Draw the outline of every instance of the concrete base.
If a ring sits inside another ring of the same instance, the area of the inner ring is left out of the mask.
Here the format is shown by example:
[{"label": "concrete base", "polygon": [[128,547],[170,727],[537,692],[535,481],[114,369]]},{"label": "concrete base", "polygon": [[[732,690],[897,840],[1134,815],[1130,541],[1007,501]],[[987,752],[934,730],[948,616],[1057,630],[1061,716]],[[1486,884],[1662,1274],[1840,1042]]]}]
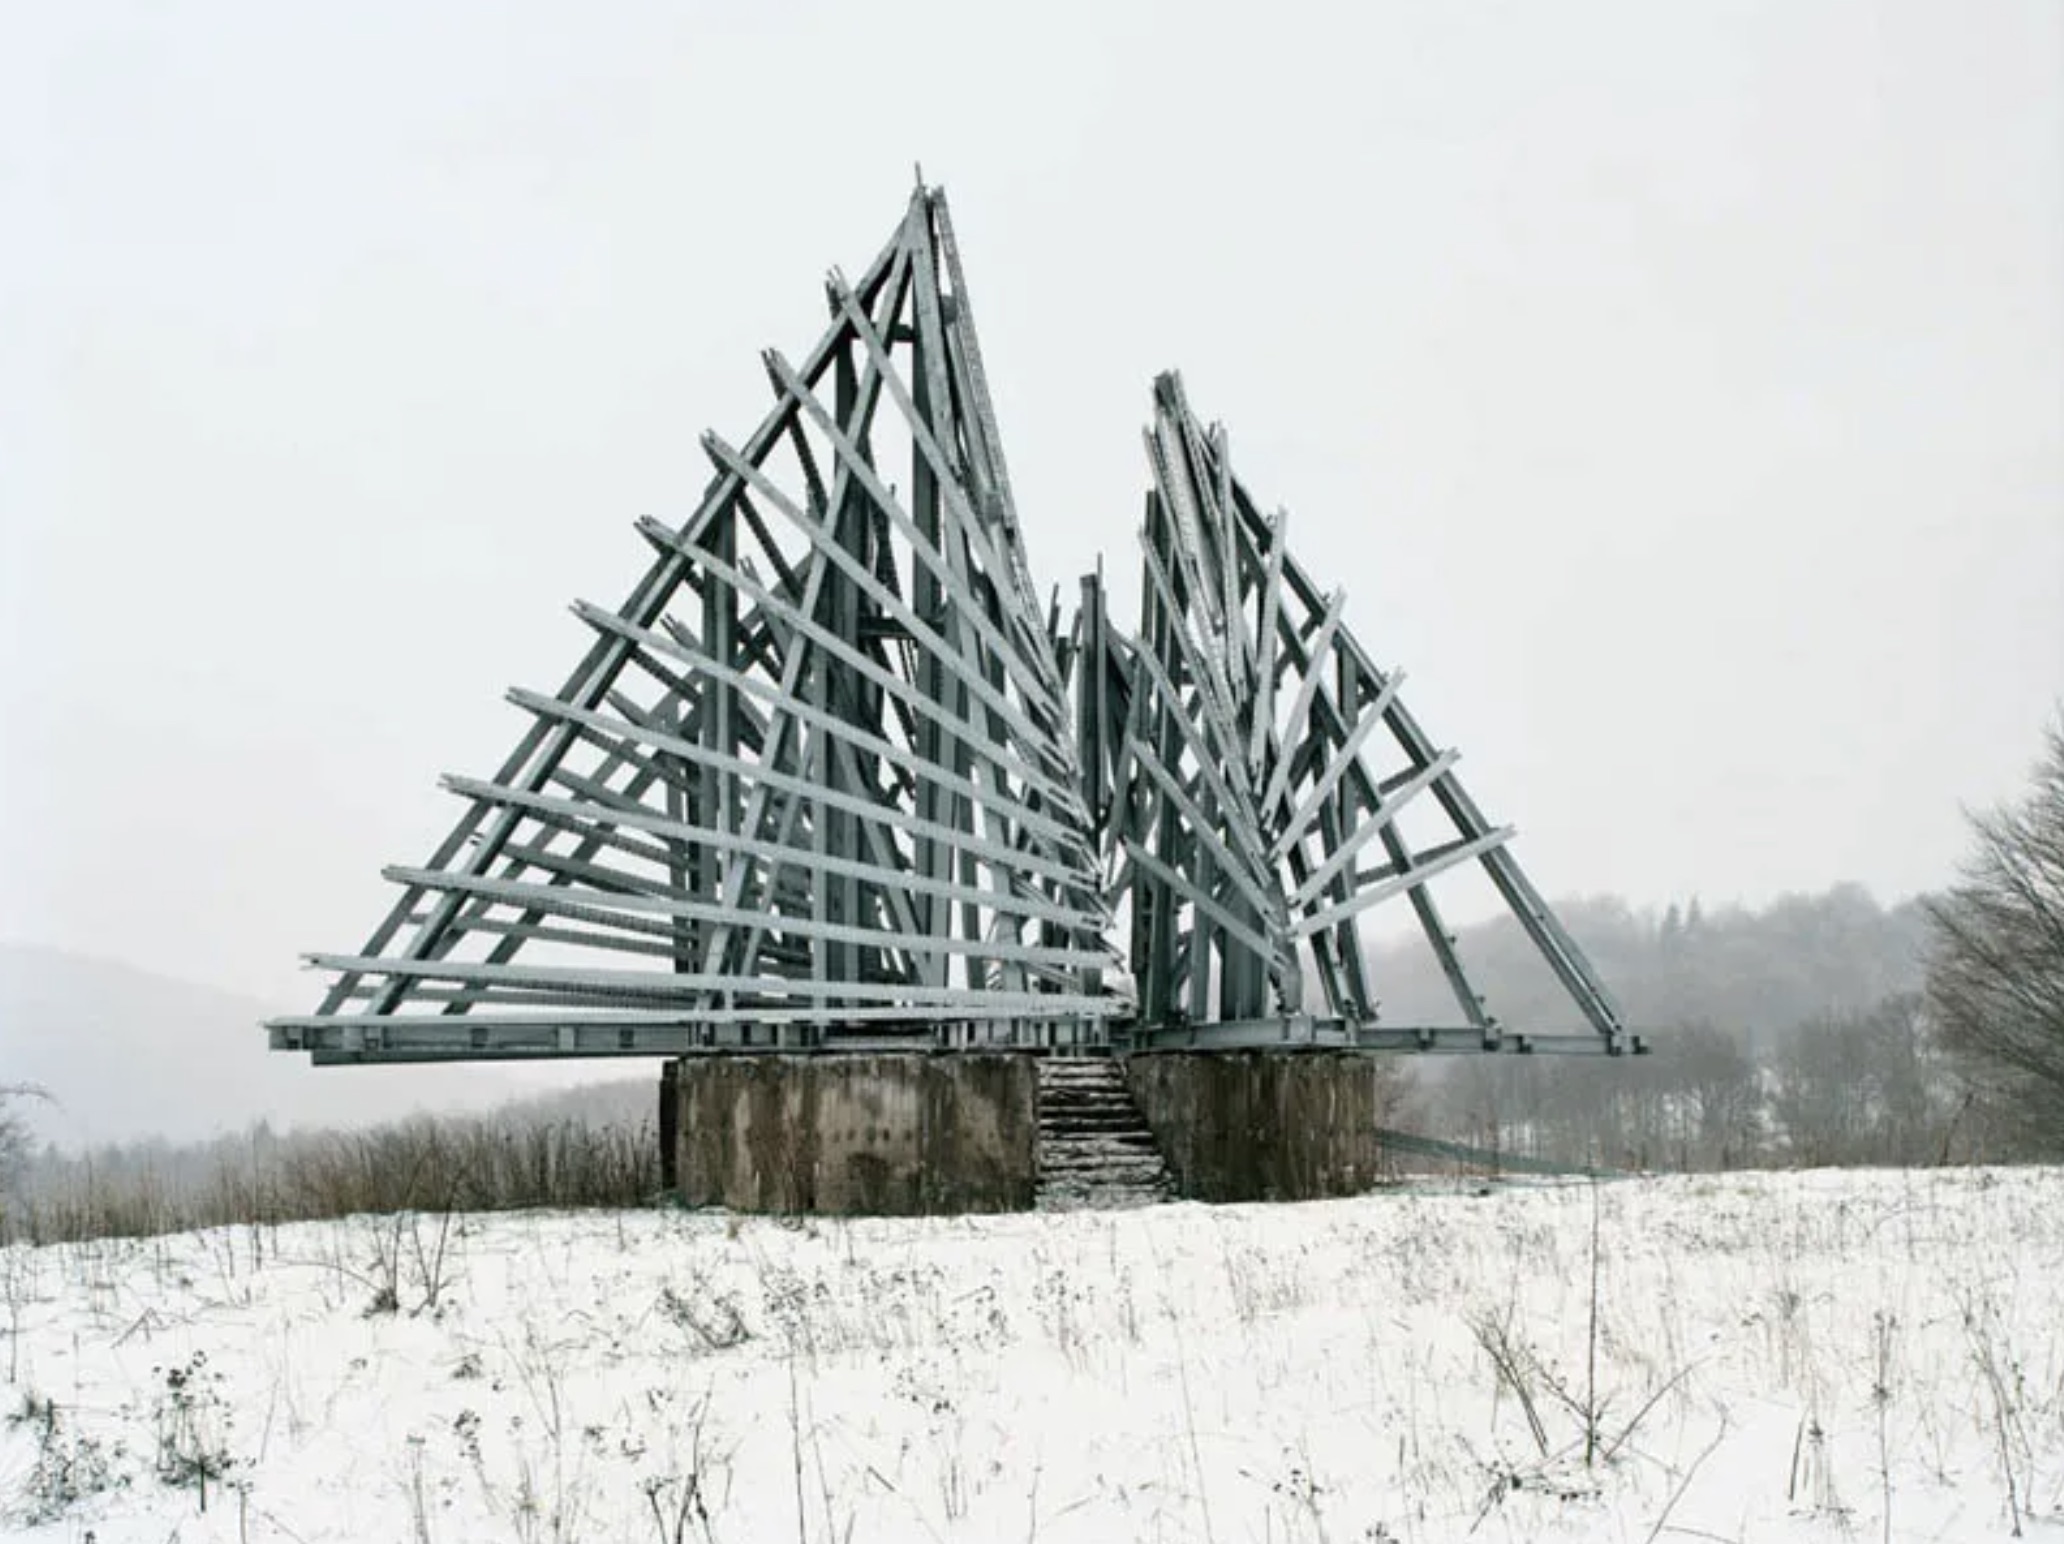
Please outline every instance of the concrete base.
[{"label": "concrete base", "polygon": [[[660,1122],[664,1172],[684,1203],[756,1212],[849,1215],[943,1214],[1031,1209],[1039,1170],[1037,1057],[1020,1053],[737,1055],[681,1058],[663,1069]],[[1379,1058],[1349,1053],[1294,1051],[1151,1052],[1123,1059],[1124,1079],[1183,1198],[1212,1202],[1285,1201],[1359,1194],[1387,1177],[1377,1130],[1383,1126],[1390,1083]]]},{"label": "concrete base", "polygon": [[669,1064],[662,1087],[674,1115],[671,1145],[675,1187],[684,1203],[758,1212],[895,1215],[1022,1210],[1033,1206],[1036,1177],[1035,1066],[1029,1055],[962,1053],[688,1057]]},{"label": "concrete base", "polygon": [[1361,1194],[1386,1176],[1376,1132],[1383,1122],[1388,1081],[1374,1057],[1302,1050],[1195,1053],[1167,1052],[1134,1055],[1125,1062],[1127,1083],[1152,1129],[1183,1198],[1215,1202],[1302,1200]]}]

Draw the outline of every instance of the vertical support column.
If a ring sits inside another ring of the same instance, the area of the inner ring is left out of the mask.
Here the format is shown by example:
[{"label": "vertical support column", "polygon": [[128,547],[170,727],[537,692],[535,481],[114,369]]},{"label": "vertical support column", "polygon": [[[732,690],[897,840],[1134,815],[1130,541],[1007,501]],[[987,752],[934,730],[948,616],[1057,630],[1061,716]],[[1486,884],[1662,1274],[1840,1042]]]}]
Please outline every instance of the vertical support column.
[{"label": "vertical support column", "polygon": [[[737,598],[730,583],[713,572],[703,574],[703,648],[708,655],[726,669],[736,669]],[[734,756],[739,752],[734,706],[735,688],[727,681],[712,676],[703,682],[700,715],[700,743],[721,755]],[[738,814],[734,774],[705,765],[698,769],[696,801],[703,825],[728,833],[736,829]],[[700,842],[693,850],[692,870],[695,895],[706,900],[720,894],[722,852]],[[735,506],[711,531],[707,542],[713,554],[726,566],[735,564],[737,557]],[[695,928],[695,947],[690,954],[691,961],[701,961],[713,925]],[[720,1001],[728,1006],[729,995]]]},{"label": "vertical support column", "polygon": [[[997,804],[992,804],[985,810],[984,838],[1007,849],[1016,845],[1017,835],[1010,820]],[[993,960],[988,967],[1003,990],[1015,992],[1027,991],[1031,985],[1021,962],[1005,959]],[[1001,652],[979,647],[984,677],[998,696],[1007,695],[1009,685]],[[1001,796],[1013,793],[1005,770],[986,757],[986,779]],[[991,744],[1008,744],[1009,731],[1001,716],[990,710],[984,713]],[[991,621],[1002,630],[1003,617],[991,594],[987,597],[977,597],[986,607]],[[1011,889],[1007,874],[991,868],[991,886],[1000,893]]]},{"label": "vertical support column", "polygon": [[[664,804],[668,819],[690,827],[698,824],[699,808],[687,785],[692,784],[699,793],[701,770],[677,755],[655,750],[653,759],[664,780]],[[669,886],[677,893],[686,894],[705,857],[703,846],[671,835],[666,840]],[[675,974],[692,974],[698,969],[700,960],[701,927],[691,919],[676,916],[671,922],[672,961]],[[662,705],[655,717],[660,726],[677,735],[687,734],[687,705],[677,699]]]},{"label": "vertical support column", "polygon": [[1080,793],[1092,824],[1091,838],[1100,843],[1104,834],[1103,823],[1108,776],[1107,749],[1104,743],[1107,654],[1101,573],[1081,576],[1080,585],[1080,646],[1075,665],[1076,687],[1076,734],[1080,764]]},{"label": "vertical support column", "polygon": [[[1094,851],[1102,854],[1112,813],[1108,808],[1109,759],[1107,705],[1110,663],[1100,562],[1097,573],[1082,577],[1079,650],[1076,660],[1077,739],[1081,773],[1079,791],[1090,824],[1088,834]],[[1085,995],[1102,991],[1102,971],[1084,970],[1079,985]],[[1087,930],[1076,930],[1067,940],[1082,949],[1096,949],[1099,939]],[[1080,1043],[1082,1026],[1075,1024],[1070,1044]]]},{"label": "vertical support column", "polygon": [[678,1182],[680,1095],[679,1091],[681,1062],[671,1058],[661,1064],[657,1128],[660,1151],[660,1186],[663,1193],[672,1194],[678,1190]]},{"label": "vertical support column", "polygon": [[[935,825],[943,823],[947,812],[938,780],[924,773],[941,767],[944,736],[932,713],[918,714],[916,751],[922,767],[916,791],[918,819]],[[912,445],[913,516],[922,539],[936,550],[941,542],[940,486],[930,460],[919,446]],[[930,425],[946,405],[934,402],[933,375],[943,376],[943,361],[933,357],[944,341],[921,326],[914,329],[912,387],[917,414]],[[914,562],[911,607],[925,622],[938,627],[942,611],[940,582],[928,563]],[[951,853],[946,844],[932,836],[921,836],[916,842],[914,867],[929,880],[941,884],[950,878]],[[922,650],[918,687],[935,712],[945,712],[946,674],[944,663],[935,650]],[[912,902],[928,937],[950,929],[949,903],[937,894],[919,892]],[[947,952],[917,955],[924,963],[924,978],[928,985],[946,986]]]},{"label": "vertical support column", "polygon": [[[1359,931],[1358,917],[1348,916],[1333,928],[1335,950],[1354,1018],[1366,1021],[1376,1018],[1379,1008],[1370,991],[1366,958]],[[1335,700],[1341,704],[1341,716],[1328,715],[1324,722],[1328,730],[1337,730],[1343,746],[1353,730],[1355,707],[1364,701],[1362,676],[1352,649],[1337,649]],[[1342,840],[1354,827],[1353,792],[1347,779],[1342,779],[1324,800],[1333,810],[1332,818]],[[1315,671],[1324,667],[1316,658],[1309,667]]]},{"label": "vertical support column", "polygon": [[[835,514],[835,538],[863,571],[871,572],[871,532],[874,510],[858,476],[845,479],[846,498]],[[836,415],[862,457],[873,459],[867,423],[862,420],[854,347],[841,353],[836,374]],[[827,659],[832,713],[866,731],[875,727],[866,720],[863,677],[844,661]],[[833,595],[832,629],[836,635],[857,647],[862,641],[862,615],[871,613],[872,605],[842,572]],[[823,810],[831,851],[849,861],[863,859],[859,817],[844,809]],[[831,894],[830,920],[848,928],[861,923],[860,880],[848,874],[825,877]],[[828,953],[833,978],[848,981],[859,980],[858,945],[848,942],[831,942]],[[825,770],[827,784],[848,793],[865,793],[848,774],[846,758],[827,744]],[[851,771],[860,772],[856,757]]]},{"label": "vertical support column", "polygon": [[[1223,946],[1222,929],[1199,907],[1194,909],[1189,934],[1188,1018],[1194,1023],[1207,1022],[1211,1016],[1211,982],[1214,947]],[[1194,866],[1189,877],[1201,895],[1214,896],[1216,887],[1216,867],[1209,846],[1196,840]],[[1218,819],[1217,799],[1209,788],[1199,788],[1199,803],[1208,823]]]},{"label": "vertical support column", "polygon": [[[1146,979],[1141,984],[1142,1018],[1149,1023],[1171,1020],[1175,1004],[1177,897],[1169,886],[1156,878],[1146,890],[1154,899],[1150,909]],[[1172,634],[1180,622],[1163,607],[1151,582],[1142,582],[1143,608],[1152,620],[1144,630],[1146,645],[1178,692],[1186,672]],[[1180,811],[1164,792],[1155,798],[1156,829],[1152,836],[1156,858],[1168,869],[1180,874],[1184,860]],[[1155,740],[1154,753],[1164,767],[1176,767],[1181,750],[1181,736],[1174,715],[1182,710],[1179,702],[1157,702],[1150,727]],[[1169,547],[1170,517],[1157,492],[1148,492],[1147,541],[1157,556],[1165,557]],[[1179,587],[1173,601],[1182,604]],[[1180,586],[1179,575],[1171,581]]]},{"label": "vertical support column", "polygon": [[[857,640],[857,608],[852,583],[838,566],[827,563],[816,619],[834,635],[849,642]],[[826,651],[818,654],[812,692],[815,707],[834,718],[852,712],[849,669]],[[813,917],[821,924],[849,925],[855,900],[853,879],[819,871],[813,875]],[[824,801],[815,801],[812,841],[818,855],[849,859],[855,851],[850,815]],[[865,449],[854,419],[858,388],[851,345],[842,349],[834,365],[836,422]],[[834,480],[836,507],[828,511],[835,540],[849,551],[855,550],[854,520],[864,516],[853,478],[841,475]],[[817,936],[810,947],[815,981],[853,980],[849,943]],[[828,792],[843,792],[846,779],[830,733],[820,725],[812,729],[814,774]],[[821,1025],[831,1009],[844,1003],[821,999],[817,1019]]]}]

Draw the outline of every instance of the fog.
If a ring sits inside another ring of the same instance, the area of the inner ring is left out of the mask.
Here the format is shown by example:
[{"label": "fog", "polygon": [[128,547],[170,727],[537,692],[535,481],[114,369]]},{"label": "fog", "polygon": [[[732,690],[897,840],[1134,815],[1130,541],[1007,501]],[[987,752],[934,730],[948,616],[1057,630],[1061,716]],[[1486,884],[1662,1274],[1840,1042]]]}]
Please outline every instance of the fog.
[{"label": "fog", "polygon": [[918,163],[951,193],[1035,575],[1067,592],[1100,550],[1129,589],[1151,373],[1178,365],[1257,495],[1289,506],[1295,550],[1349,595],[1347,622],[1378,660],[1409,671],[1411,699],[1544,891],[1750,903],[1854,880],[1889,900],[1942,884],[1963,846],[1961,810],[2014,792],[2064,685],[2064,16],[2053,4],[1154,6],[1123,0],[1039,7],[360,4],[320,9],[220,0],[189,6],[14,7],[0,63],[0,938],[102,954],[289,1006],[314,998],[299,952],[354,949],[389,901],[379,865],[420,860],[457,812],[435,775],[490,770],[524,726],[502,688],[555,686],[587,638],[565,603],[619,600],[646,561],[632,519],[683,515],[706,479],[697,433],[744,434],[767,402],[758,349],[802,350],[822,327],[824,270],[863,265],[898,218]]}]

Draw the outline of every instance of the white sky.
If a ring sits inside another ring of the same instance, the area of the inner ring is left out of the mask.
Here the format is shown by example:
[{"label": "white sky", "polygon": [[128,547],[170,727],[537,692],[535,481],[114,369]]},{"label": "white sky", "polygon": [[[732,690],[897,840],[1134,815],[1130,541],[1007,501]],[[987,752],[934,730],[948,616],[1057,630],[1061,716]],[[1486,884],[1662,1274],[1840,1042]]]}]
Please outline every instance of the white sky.
[{"label": "white sky", "polygon": [[564,603],[619,600],[647,559],[632,518],[682,515],[705,480],[698,431],[742,437],[766,403],[759,347],[802,353],[822,325],[821,274],[871,257],[903,207],[916,161],[951,193],[1036,575],[1069,588],[1100,546],[1130,585],[1150,375],[1177,364],[1260,498],[1289,504],[1297,550],[1350,594],[1348,620],[1442,741],[1545,891],[1753,900],[1856,878],[1888,899],[1942,882],[1963,846],[1959,807],[2012,794],[2064,689],[2064,7],[2030,3],[1038,5],[348,4],[15,4],[0,63],[0,936],[108,954],[296,1005],[313,997],[300,950],[354,950],[389,901],[378,866],[422,859],[458,810],[435,774],[489,771],[524,725],[503,687],[555,687],[587,637]]}]

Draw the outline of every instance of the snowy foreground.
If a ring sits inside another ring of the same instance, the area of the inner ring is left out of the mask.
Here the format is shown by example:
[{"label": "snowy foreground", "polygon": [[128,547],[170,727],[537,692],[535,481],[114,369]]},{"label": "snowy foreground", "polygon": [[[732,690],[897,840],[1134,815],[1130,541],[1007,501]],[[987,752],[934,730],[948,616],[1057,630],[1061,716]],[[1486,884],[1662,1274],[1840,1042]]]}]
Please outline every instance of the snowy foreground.
[{"label": "snowy foreground", "polygon": [[2030,1170],[1725,1176],[1540,1186],[1408,1188],[1344,1203],[807,1224],[674,1213],[375,1219],[0,1253],[0,1535],[38,1540],[147,1541],[783,1540],[1968,1540],[2064,1536],[2064,1171]]}]

